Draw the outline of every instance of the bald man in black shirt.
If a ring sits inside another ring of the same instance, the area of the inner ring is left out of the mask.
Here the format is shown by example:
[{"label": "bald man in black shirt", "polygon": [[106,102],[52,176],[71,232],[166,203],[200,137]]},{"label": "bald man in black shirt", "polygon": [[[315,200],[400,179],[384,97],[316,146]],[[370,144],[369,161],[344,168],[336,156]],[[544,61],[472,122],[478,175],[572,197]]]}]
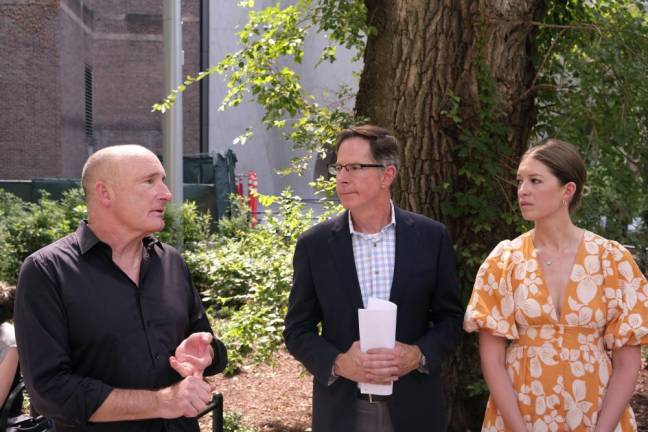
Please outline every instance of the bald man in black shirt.
[{"label": "bald man in black shirt", "polygon": [[202,377],[220,372],[226,367],[227,357],[225,346],[214,337],[185,263],[176,250],[149,235],[164,228],[163,209],[172,197],[164,182],[164,169],[155,155],[141,146],[125,145],[105,148],[91,156],[84,167],[82,178],[88,209],[88,222],[82,222],[76,232],[34,253],[23,264],[18,283],[15,316],[21,367],[32,403],[39,412],[54,419],[58,432],[99,431],[199,431],[196,416],[211,399],[211,387]]}]

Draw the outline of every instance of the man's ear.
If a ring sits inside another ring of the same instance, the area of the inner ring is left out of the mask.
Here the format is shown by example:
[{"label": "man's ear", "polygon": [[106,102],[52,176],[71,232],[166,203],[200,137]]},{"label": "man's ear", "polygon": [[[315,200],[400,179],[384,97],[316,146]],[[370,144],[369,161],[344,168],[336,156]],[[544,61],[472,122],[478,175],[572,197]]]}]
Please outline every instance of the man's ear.
[{"label": "man's ear", "polygon": [[94,188],[95,198],[98,203],[103,207],[110,207],[114,195],[111,186],[102,180],[99,180],[95,182]]},{"label": "man's ear", "polygon": [[383,179],[382,183],[383,187],[390,188],[391,186],[394,182],[396,178],[397,174],[397,170],[395,165],[389,165],[384,168]]}]

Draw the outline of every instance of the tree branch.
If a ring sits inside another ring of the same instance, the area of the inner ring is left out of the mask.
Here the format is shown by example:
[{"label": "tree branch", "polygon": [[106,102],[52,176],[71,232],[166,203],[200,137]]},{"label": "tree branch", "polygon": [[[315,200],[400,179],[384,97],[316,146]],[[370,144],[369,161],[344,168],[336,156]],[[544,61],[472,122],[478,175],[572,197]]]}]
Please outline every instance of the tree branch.
[{"label": "tree branch", "polygon": [[560,89],[560,87],[556,85],[552,84],[537,84],[539,85],[534,85],[528,89],[514,100],[513,100],[512,104],[516,104],[528,98],[533,96],[537,93],[541,91],[548,90],[552,90],[556,91]]},{"label": "tree branch", "polygon": [[562,29],[556,36],[552,41],[541,63],[537,69],[534,77],[531,84],[530,88],[533,88],[535,86],[540,73],[543,69],[550,56],[553,51],[555,46],[558,41],[568,29]]}]

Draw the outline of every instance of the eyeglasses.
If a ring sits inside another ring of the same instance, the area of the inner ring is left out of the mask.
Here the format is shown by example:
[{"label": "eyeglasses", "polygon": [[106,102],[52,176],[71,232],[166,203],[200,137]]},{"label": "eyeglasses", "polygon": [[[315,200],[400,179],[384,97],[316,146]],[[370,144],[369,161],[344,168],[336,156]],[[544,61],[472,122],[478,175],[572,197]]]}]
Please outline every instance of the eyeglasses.
[{"label": "eyeglasses", "polygon": [[350,174],[357,173],[366,168],[385,168],[385,165],[381,164],[373,164],[353,163],[348,164],[328,164],[328,172],[332,175],[336,175],[340,173],[344,169]]}]

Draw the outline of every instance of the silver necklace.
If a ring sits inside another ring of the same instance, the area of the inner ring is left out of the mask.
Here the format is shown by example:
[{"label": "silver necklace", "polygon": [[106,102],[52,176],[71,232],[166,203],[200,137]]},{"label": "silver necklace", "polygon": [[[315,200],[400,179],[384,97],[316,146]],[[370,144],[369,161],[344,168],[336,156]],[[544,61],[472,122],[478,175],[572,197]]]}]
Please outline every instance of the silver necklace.
[{"label": "silver necklace", "polygon": [[[537,254],[539,258],[544,262],[546,266],[550,267],[552,264],[552,260],[547,259],[543,259],[540,255],[541,252],[538,249]],[[578,241],[580,244],[580,239]],[[559,253],[560,255],[560,250]]]},{"label": "silver necklace", "polygon": [[538,258],[540,258],[544,263],[548,267],[552,265],[552,260],[547,259],[543,259],[541,256],[541,253],[538,249],[537,254]]}]

